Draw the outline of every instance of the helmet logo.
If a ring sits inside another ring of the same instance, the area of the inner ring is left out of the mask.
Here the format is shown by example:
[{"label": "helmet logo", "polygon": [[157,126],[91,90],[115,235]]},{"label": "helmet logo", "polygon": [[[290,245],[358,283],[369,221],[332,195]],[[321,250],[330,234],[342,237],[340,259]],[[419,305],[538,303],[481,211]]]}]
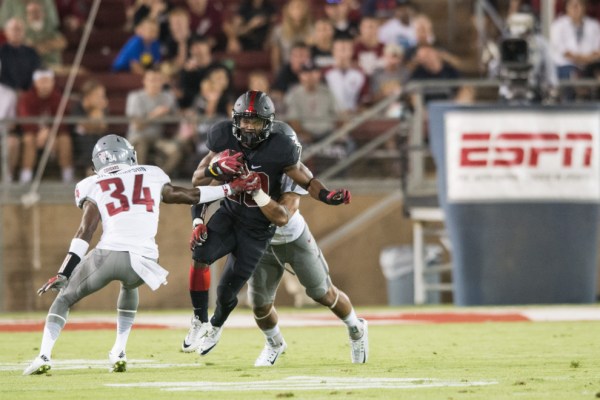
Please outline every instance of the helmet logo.
[{"label": "helmet logo", "polygon": [[97,155],[99,159],[102,163],[111,163],[119,161],[115,154],[112,153],[108,151],[102,151],[97,154]]},{"label": "helmet logo", "polygon": [[254,107],[254,103],[256,98],[256,95],[260,92],[256,91],[251,91],[250,93],[250,97],[248,106],[246,112],[250,112],[251,113],[256,111]]}]

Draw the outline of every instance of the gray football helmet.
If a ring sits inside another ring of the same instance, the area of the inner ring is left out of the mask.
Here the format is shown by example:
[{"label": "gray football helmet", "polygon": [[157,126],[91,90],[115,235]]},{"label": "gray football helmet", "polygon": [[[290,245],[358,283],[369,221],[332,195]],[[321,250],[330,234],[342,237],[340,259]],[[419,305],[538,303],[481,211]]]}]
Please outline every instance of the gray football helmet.
[{"label": "gray football helmet", "polygon": [[109,173],[117,171],[126,166],[137,165],[136,153],[132,145],[124,138],[118,135],[110,134],[99,139],[93,149],[92,160],[95,172]]},{"label": "gray football helmet", "polygon": [[[242,145],[248,148],[253,148],[269,137],[273,124],[275,113],[274,103],[268,95],[260,91],[247,91],[236,100],[233,111],[233,134]],[[263,122],[261,130],[255,131],[247,131],[241,127],[241,118],[259,119]]]}]

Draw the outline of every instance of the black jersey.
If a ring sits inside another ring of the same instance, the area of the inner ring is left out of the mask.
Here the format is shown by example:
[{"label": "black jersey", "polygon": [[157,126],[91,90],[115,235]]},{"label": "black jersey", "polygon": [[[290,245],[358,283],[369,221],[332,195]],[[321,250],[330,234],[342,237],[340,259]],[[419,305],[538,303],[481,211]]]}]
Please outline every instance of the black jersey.
[{"label": "black jersey", "polygon": [[[232,133],[233,125],[232,121],[221,121],[212,126],[208,134],[207,147],[212,151],[217,153],[229,149],[240,151],[244,154],[244,159],[249,170],[259,173],[261,177],[263,191],[269,194],[273,200],[278,201],[281,195],[281,180],[285,168],[296,164],[300,160],[301,147],[292,128],[287,123],[280,121],[273,121],[272,129],[268,138],[253,149],[242,147]],[[225,198],[223,206],[250,228],[266,229],[271,223],[263,214],[250,195],[243,193]]]}]

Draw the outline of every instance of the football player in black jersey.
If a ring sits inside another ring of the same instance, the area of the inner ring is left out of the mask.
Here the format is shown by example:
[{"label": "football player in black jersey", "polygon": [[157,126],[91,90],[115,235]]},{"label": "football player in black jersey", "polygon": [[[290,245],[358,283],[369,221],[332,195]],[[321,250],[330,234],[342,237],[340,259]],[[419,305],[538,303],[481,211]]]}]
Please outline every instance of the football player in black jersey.
[{"label": "football player in black jersey", "polygon": [[[299,185],[306,189],[312,197],[330,205],[349,204],[351,196],[347,189],[328,190],[300,160],[301,147],[292,128],[284,122],[275,120],[274,104],[268,95],[259,91],[248,91],[237,99],[234,106],[232,120],[219,122],[210,128],[207,143],[210,153],[202,160],[194,173],[192,181],[194,186],[205,185],[214,179],[226,181],[237,175],[247,174],[260,179],[262,189],[226,197],[205,227],[199,223],[192,236],[200,236],[206,233],[200,230],[207,229],[209,234],[203,245],[193,247],[193,262],[190,272],[190,294],[194,311],[191,328],[182,345],[182,350],[188,352],[195,351],[204,356],[218,343],[224,323],[237,304],[237,295],[252,273],[275,232],[275,225],[282,226],[288,222],[290,212],[278,202],[281,192],[280,182],[284,173]],[[226,265],[217,288],[216,310],[208,322],[208,291],[210,283],[210,264],[228,254],[232,255]],[[214,156],[226,150],[231,151],[225,155]]]}]

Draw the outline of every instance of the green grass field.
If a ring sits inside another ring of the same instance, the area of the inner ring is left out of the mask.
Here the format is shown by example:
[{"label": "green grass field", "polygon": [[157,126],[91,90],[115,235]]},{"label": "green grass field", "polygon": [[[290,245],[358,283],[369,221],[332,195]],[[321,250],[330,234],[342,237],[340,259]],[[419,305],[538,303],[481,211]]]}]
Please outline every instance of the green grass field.
[{"label": "green grass field", "polygon": [[37,354],[42,332],[22,333],[0,333],[0,399],[132,399],[276,399],[283,398],[306,399],[545,399],[593,399],[600,396],[600,322],[589,322],[514,322],[387,325],[370,325],[370,361],[364,365],[351,364],[346,333],[344,327],[282,328],[289,348],[273,368],[254,368],[253,363],[263,345],[263,336],[257,329],[235,328],[226,329],[218,346],[206,357],[180,353],[179,348],[186,329],[153,330],[133,329],[128,346],[129,370],[124,374],[107,373],[107,353],[114,341],[113,330],[83,331],[63,331],[53,354],[54,368],[48,376],[21,376],[22,370]]}]

